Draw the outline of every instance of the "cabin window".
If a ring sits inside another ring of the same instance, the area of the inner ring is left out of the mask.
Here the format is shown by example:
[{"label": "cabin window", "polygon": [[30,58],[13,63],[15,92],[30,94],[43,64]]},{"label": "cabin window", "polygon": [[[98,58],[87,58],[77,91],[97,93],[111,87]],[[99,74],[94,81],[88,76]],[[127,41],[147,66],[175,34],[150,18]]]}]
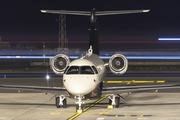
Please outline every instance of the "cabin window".
[{"label": "cabin window", "polygon": [[92,66],[93,70],[94,70],[95,74],[98,74],[98,72],[96,68],[94,67],[96,66]]},{"label": "cabin window", "polygon": [[91,67],[89,66],[70,66],[66,73],[67,74],[94,74],[94,73]]}]

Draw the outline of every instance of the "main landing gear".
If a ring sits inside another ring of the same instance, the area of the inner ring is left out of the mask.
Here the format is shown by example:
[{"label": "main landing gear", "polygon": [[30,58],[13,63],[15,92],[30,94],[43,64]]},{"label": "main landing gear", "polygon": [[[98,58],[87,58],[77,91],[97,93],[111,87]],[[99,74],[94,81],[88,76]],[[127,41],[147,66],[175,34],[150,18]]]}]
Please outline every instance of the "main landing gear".
[{"label": "main landing gear", "polygon": [[119,108],[120,101],[120,97],[116,97],[116,96],[112,94],[112,95],[109,96],[109,103],[108,108],[115,108],[113,107],[118,108]]},{"label": "main landing gear", "polygon": [[62,96],[56,97],[55,101],[57,109],[58,108],[60,108],[62,106],[64,108],[68,107],[67,106],[67,101],[64,95],[60,95]]}]

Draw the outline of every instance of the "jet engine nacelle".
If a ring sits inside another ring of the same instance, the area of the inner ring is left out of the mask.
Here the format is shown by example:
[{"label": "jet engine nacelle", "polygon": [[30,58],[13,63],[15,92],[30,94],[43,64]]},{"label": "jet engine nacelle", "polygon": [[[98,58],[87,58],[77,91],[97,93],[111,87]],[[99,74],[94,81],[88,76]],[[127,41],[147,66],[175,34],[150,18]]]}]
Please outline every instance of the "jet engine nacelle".
[{"label": "jet engine nacelle", "polygon": [[55,74],[62,75],[69,64],[70,63],[70,59],[69,56],[63,54],[60,54],[56,55],[52,60],[52,64],[51,62],[52,69]]},{"label": "jet engine nacelle", "polygon": [[127,71],[128,67],[128,61],[126,57],[124,55],[120,54],[116,54],[112,56],[109,60],[109,65],[110,71],[114,74],[120,75],[125,73]]}]

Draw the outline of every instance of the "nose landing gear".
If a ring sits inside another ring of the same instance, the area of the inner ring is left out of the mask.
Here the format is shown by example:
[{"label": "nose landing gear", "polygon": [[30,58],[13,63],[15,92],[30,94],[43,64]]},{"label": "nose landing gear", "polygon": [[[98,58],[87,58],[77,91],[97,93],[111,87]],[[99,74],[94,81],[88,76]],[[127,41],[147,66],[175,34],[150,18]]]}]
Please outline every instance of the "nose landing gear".
[{"label": "nose landing gear", "polygon": [[76,107],[76,111],[79,115],[80,114],[84,112],[84,108],[83,108],[82,104],[84,104],[84,102],[82,102],[82,98],[83,99],[86,97],[82,96],[78,95],[80,96],[75,96],[75,99],[78,99],[79,101],[75,103],[79,105],[77,106]]},{"label": "nose landing gear", "polygon": [[56,97],[55,101],[57,109],[58,107],[59,109],[61,105],[64,109],[65,108],[67,107],[67,101],[64,95],[60,95],[62,96]]}]

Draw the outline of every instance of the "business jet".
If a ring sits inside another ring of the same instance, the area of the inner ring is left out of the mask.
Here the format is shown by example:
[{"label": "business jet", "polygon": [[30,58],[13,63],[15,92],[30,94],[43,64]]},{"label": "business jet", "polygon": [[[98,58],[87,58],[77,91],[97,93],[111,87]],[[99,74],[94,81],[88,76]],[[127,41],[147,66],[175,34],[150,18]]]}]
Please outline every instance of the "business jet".
[{"label": "business jet", "polygon": [[61,88],[57,87],[47,87],[13,86],[6,86],[4,85],[0,86],[0,89],[8,89],[27,90],[31,90],[47,92],[52,93],[56,95],[55,103],[57,108],[61,107],[65,108],[67,107],[67,103],[66,99],[67,97],[78,100],[77,105],[76,111],[80,111],[83,112],[83,108],[82,104],[84,104],[83,100],[100,98],[103,95],[109,94],[109,105],[115,107],[119,107],[120,97],[119,93],[126,92],[146,90],[168,89],[173,88],[180,88],[180,86],[178,85],[151,86],[141,87],[140,86],[136,87],[109,87],[107,88],[103,87],[103,83],[106,73],[107,66],[112,73],[118,75],[122,75],[127,71],[128,67],[128,60],[124,55],[120,54],[115,54],[110,58],[108,63],[104,63],[102,59],[98,56],[99,54],[99,40],[98,31],[97,16],[122,14],[137,13],[149,12],[149,10],[131,10],[109,11],[96,11],[94,8],[90,11],[77,11],[55,10],[41,10],[42,13],[65,14],[77,15],[90,16],[90,24],[91,24],[89,44],[89,49],[87,53],[72,61],[68,55],[63,54],[59,54],[54,57],[51,62],[51,67],[55,74],[59,75],[63,75],[63,81],[64,87]]}]

